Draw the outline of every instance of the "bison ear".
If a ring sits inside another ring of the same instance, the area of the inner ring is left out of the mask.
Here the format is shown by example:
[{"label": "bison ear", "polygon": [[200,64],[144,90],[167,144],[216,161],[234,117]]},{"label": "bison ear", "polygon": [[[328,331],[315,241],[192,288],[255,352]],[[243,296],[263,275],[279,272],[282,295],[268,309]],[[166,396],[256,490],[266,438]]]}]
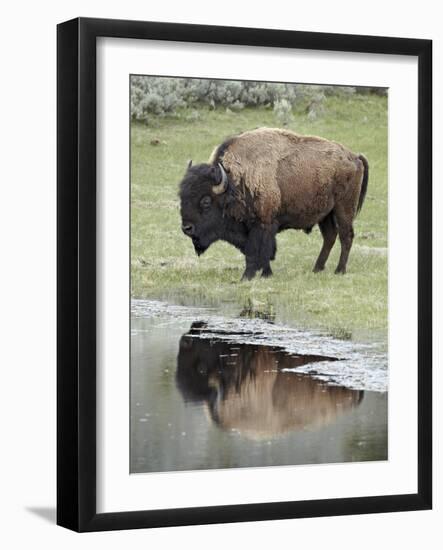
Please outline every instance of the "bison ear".
[{"label": "bison ear", "polygon": [[187,169],[188,170],[191,168],[193,160],[192,162],[192,160],[191,158],[188,162]]}]

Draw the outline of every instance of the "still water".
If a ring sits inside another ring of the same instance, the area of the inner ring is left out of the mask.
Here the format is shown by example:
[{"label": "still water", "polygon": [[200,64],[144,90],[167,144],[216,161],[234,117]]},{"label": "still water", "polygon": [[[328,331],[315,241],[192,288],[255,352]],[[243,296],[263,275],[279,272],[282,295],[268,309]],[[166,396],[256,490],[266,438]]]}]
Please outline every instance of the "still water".
[{"label": "still water", "polygon": [[144,301],[133,304],[131,327],[131,473],[221,468],[313,464],[387,459],[387,360],[385,351],[376,346],[360,346],[353,342],[345,342],[259,320],[228,318],[213,312]]}]

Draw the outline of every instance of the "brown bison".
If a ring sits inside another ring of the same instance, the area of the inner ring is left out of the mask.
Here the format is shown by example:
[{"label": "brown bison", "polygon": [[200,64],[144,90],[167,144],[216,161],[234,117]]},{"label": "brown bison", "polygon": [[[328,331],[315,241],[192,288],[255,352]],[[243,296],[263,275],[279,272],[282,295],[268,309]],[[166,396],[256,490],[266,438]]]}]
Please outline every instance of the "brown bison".
[{"label": "brown bison", "polygon": [[271,438],[293,431],[319,428],[335,422],[340,415],[358,406],[362,400],[364,392],[326,384],[309,376],[283,371],[284,368],[293,368],[310,363],[334,358],[317,356],[293,356],[280,349],[252,344],[234,344],[220,340],[195,337],[201,330],[194,324],[189,333],[181,337],[176,376],[177,385],[186,401],[204,403],[210,419],[223,430],[236,430],[246,437],[252,439]]},{"label": "brown bison", "polygon": [[260,128],[230,138],[215,149],[208,163],[193,166],[191,161],[180,186],[182,231],[192,239],[196,253],[200,255],[216,240],[225,240],[238,248],[246,256],[246,267],[243,278],[250,279],[261,269],[264,277],[272,275],[270,264],[276,253],[276,233],[288,229],[303,229],[308,234],[317,223],[323,236],[323,245],[314,267],[315,272],[323,270],[338,233],[341,245],[341,253],[336,273],[345,273],[347,261],[354,237],[353,222],[363,204],[368,184],[368,162],[363,155],[353,153],[341,144],[318,137],[299,135],[287,130],[267,128]]}]

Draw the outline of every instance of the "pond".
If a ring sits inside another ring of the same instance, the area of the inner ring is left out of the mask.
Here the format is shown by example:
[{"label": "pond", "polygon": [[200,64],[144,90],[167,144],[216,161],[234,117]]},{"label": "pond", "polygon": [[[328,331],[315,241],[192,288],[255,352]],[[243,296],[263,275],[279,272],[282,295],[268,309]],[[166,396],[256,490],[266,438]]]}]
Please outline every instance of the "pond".
[{"label": "pond", "polygon": [[309,332],[264,319],[243,317],[224,311],[180,306],[145,300],[133,300],[131,324],[131,430],[130,453],[131,473],[328,463],[387,460],[387,355],[384,343],[360,343],[347,339],[343,340],[317,332]]}]

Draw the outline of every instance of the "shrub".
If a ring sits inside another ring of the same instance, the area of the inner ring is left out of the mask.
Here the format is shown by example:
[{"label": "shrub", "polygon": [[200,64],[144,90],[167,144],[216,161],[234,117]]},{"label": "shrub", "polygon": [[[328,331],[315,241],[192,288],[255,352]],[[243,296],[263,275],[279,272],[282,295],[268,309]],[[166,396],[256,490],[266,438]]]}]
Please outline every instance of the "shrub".
[{"label": "shrub", "polygon": [[148,123],[151,115],[162,116],[169,113],[175,113],[179,108],[206,105],[212,108],[222,106],[236,112],[248,106],[274,106],[283,99],[291,109],[296,99],[296,85],[288,84],[225,80],[219,80],[138,76],[133,76],[131,80],[131,119]]},{"label": "shrub", "polygon": [[194,108],[201,104],[213,109],[220,106],[232,111],[238,111],[246,107],[266,106],[273,108],[276,117],[281,124],[286,125],[292,121],[292,110],[299,102],[309,118],[314,118],[322,113],[325,96],[359,93],[371,93],[386,94],[387,90],[383,88],[359,88],[339,86],[327,86],[228,80],[221,80],[140,76],[131,76],[131,116],[133,120],[149,123],[151,116],[164,116],[168,114],[175,114],[181,108]]},{"label": "shrub", "polygon": [[292,111],[292,107],[290,103],[287,99],[283,98],[275,101],[273,110],[278,121],[281,125],[286,126],[293,120]]}]

